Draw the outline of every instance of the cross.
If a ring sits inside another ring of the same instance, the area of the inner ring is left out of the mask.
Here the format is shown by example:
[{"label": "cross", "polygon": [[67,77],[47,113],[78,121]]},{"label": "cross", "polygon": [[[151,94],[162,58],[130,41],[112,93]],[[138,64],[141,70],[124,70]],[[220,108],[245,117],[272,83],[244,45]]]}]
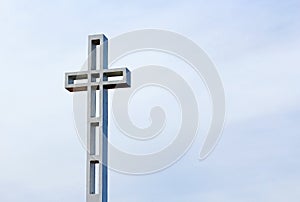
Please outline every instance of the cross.
[{"label": "cross", "polygon": [[[108,180],[107,172],[108,154],[108,89],[123,88],[130,87],[130,71],[126,68],[120,68],[108,69],[108,47],[107,38],[102,33],[97,35],[89,35],[88,40],[88,51],[89,55],[87,71],[65,73],[65,87],[69,92],[87,91],[87,150],[86,177],[86,202],[107,202],[108,198],[107,194]],[[119,79],[114,79],[112,78],[121,78]]]}]

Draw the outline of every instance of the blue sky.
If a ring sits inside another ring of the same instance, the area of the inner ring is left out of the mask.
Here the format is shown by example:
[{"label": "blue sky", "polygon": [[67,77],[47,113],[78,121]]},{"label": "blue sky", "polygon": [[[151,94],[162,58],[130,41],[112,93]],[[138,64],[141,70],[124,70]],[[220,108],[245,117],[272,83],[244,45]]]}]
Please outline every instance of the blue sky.
[{"label": "blue sky", "polygon": [[201,143],[201,136],[197,139],[185,157],[168,169],[152,175],[142,176],[130,176],[110,172],[110,201],[179,202],[185,201],[226,202],[251,201],[264,202],[299,201],[300,179],[300,145],[299,110],[300,92],[299,88],[300,64],[300,29],[299,18],[300,1],[177,1],[80,1],[16,1],[0,0],[0,65],[2,73],[0,89],[2,93],[0,109],[1,113],[0,171],[0,200],[8,202],[29,201],[33,202],[67,201],[80,202],[85,200],[85,153],[77,138],[73,122],[72,97],[64,89],[64,72],[78,70],[87,57],[87,35],[95,33],[104,33],[110,38],[132,30],[151,28],[170,30],[188,37],[205,50],[215,63],[223,80],[227,102],[227,120],[221,140],[212,154],[204,161],[197,160]]}]

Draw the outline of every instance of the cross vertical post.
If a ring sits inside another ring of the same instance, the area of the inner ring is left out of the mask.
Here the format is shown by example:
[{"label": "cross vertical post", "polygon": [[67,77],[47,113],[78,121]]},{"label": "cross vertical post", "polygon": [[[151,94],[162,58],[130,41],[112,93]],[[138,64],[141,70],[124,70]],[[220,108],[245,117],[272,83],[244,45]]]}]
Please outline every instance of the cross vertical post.
[{"label": "cross vertical post", "polygon": [[[130,75],[130,71],[126,68],[120,68],[108,69],[108,47],[107,38],[102,34],[97,35],[89,35],[88,50],[89,55],[88,60],[88,71],[65,73],[65,87],[69,92],[87,91],[87,151],[86,174],[86,202],[108,202],[108,172],[107,168],[108,164],[108,89],[123,88],[130,87],[131,80]],[[121,77],[121,79],[115,80],[111,80],[112,77]]]},{"label": "cross vertical post", "polygon": [[[87,154],[87,174],[86,178],[87,190],[87,202],[107,202],[107,154],[107,129],[108,125],[107,116],[108,116],[107,112],[108,108],[107,103],[107,90],[103,89],[102,80],[100,77],[99,86],[89,85],[87,91],[88,91],[87,100],[88,112],[87,119],[87,147],[89,152]],[[107,46],[107,38],[103,35],[90,35],[89,38],[88,51],[89,55],[88,60],[88,71],[99,70],[100,75],[103,75],[103,70],[107,68],[107,61],[108,57]],[[93,83],[96,79],[93,74],[89,74],[88,82]],[[97,153],[97,150],[101,148],[102,152]],[[97,133],[100,137],[96,138]],[[97,146],[96,140],[99,141]],[[98,86],[100,90],[96,90]],[[95,116],[99,113],[99,117]],[[98,95],[99,100],[96,99]],[[97,110],[97,103],[99,107]],[[100,51],[100,54],[97,52]]]}]

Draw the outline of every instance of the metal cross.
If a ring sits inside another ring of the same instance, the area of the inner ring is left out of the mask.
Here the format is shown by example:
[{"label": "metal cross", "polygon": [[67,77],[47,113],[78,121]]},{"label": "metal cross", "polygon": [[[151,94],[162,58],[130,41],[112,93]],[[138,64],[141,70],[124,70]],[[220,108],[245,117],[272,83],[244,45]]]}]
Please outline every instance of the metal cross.
[{"label": "metal cross", "polygon": [[[130,71],[126,68],[121,68],[107,69],[108,65],[108,47],[107,38],[102,34],[97,35],[89,35],[88,54],[89,52],[88,67],[88,71],[65,73],[65,87],[69,92],[87,91],[87,151],[87,159],[86,194],[86,202],[107,202],[108,198],[107,194],[108,180],[107,172],[108,154],[108,93],[108,89],[123,88],[130,87]],[[111,78],[122,78],[116,80]]]}]

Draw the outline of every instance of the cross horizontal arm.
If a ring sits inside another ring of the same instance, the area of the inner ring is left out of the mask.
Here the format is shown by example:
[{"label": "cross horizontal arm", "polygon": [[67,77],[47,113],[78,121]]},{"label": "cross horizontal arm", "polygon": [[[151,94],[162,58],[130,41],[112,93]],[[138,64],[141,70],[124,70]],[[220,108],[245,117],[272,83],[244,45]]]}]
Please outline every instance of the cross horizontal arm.
[{"label": "cross horizontal arm", "polygon": [[83,91],[87,91],[87,87],[90,86],[94,87],[98,90],[102,82],[102,84],[105,89],[123,88],[130,87],[131,83],[131,72],[127,69],[129,68],[116,68],[112,69],[105,69],[103,70],[103,74],[104,75],[100,76],[101,72],[100,70],[93,70],[89,71],[75,72],[65,73],[65,87],[68,91],[72,92]]},{"label": "cross horizontal arm", "polygon": [[[113,69],[105,69],[103,73],[103,87],[106,89],[125,88],[130,87],[131,85],[131,72],[126,68],[117,68]],[[113,79],[113,78],[117,78],[118,79]],[[112,79],[114,80],[109,80]]]},{"label": "cross horizontal arm", "polygon": [[65,87],[68,91],[72,92],[81,91],[85,91],[87,90],[88,76],[88,72],[73,72],[69,73],[65,73]]}]

